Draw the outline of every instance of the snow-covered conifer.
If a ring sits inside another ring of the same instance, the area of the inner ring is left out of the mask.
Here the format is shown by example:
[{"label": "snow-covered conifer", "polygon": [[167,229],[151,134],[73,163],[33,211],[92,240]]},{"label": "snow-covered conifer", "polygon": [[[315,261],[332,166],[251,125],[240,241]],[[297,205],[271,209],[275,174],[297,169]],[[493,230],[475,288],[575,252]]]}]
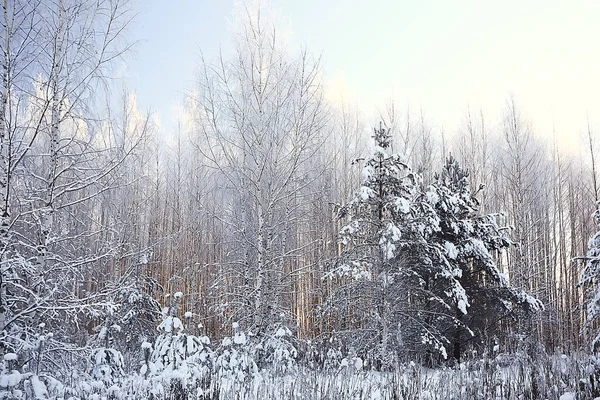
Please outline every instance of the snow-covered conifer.
[{"label": "snow-covered conifer", "polygon": [[160,334],[157,338],[152,348],[149,343],[143,346],[147,352],[152,351],[150,359],[146,361],[141,370],[142,375],[149,376],[160,381],[163,387],[174,396],[186,394],[203,395],[210,385],[210,377],[213,370],[214,354],[210,346],[210,339],[204,335],[197,336],[185,332],[183,323],[178,317],[179,302],[183,295],[180,291],[171,296],[171,305],[163,309],[163,320],[158,327]]},{"label": "snow-covered conifer", "polygon": [[476,344],[481,337],[482,329],[489,329],[508,314],[518,309],[529,311],[536,311],[543,308],[541,302],[525,292],[510,286],[506,275],[502,273],[493,254],[512,245],[504,229],[497,224],[498,214],[478,215],[478,203],[470,189],[467,171],[463,170],[451,155],[446,161],[440,173],[435,175],[434,183],[424,191],[424,196],[429,205],[435,210],[440,228],[432,232],[427,241],[437,252],[430,272],[427,276],[427,289],[442,301],[428,304],[427,311],[439,315],[446,313],[449,318],[443,318],[436,323],[440,331],[451,345],[454,358],[459,360],[462,350],[461,346],[466,340]]},{"label": "snow-covered conifer", "polygon": [[370,351],[376,361],[388,366],[392,364],[398,350],[399,326],[399,317],[408,303],[409,289],[404,285],[410,273],[410,263],[406,263],[412,256],[413,243],[423,241],[423,234],[435,227],[435,220],[431,226],[417,221],[417,214],[420,208],[417,204],[418,177],[409,167],[402,156],[391,151],[391,134],[386,128],[374,129],[375,146],[372,153],[362,161],[362,181],[354,196],[348,204],[339,209],[338,218],[348,217],[348,221],[339,231],[339,240],[343,247],[341,255],[332,261],[332,267],[326,276],[331,278],[340,277],[348,282],[331,298],[331,310],[339,313],[351,292],[353,300],[351,319],[362,320],[365,327],[358,337],[348,337],[358,351]]},{"label": "snow-covered conifer", "polygon": [[257,351],[257,358],[260,366],[270,368],[276,374],[282,374],[291,373],[297,365],[298,352],[296,347],[293,342],[294,338],[289,328],[285,326],[279,326],[275,330],[269,334],[265,335],[262,339],[262,343],[259,344]]},{"label": "snow-covered conifer", "polygon": [[94,379],[103,383],[108,387],[109,387],[118,380],[117,379],[124,375],[123,366],[123,357],[121,353],[115,349],[105,348],[97,348],[92,351],[91,359],[92,369],[91,374]]},{"label": "snow-covered conifer", "polygon": [[255,361],[256,351],[256,346],[252,344],[254,336],[250,333],[243,332],[237,323],[232,323],[233,333],[233,337],[225,337],[222,341],[216,361],[216,375],[220,380],[222,385],[227,387],[242,386],[253,378],[258,372],[258,367]]},{"label": "snow-covered conifer", "polygon": [[[459,359],[461,340],[475,336],[473,329],[489,325],[488,321],[513,311],[515,305],[528,310],[537,310],[543,307],[540,302],[526,293],[510,287],[506,276],[502,274],[492,254],[511,244],[497,223],[493,214],[481,216],[477,215],[477,202],[471,194],[466,173],[451,157],[430,187],[423,187],[419,178],[399,155],[390,153],[391,141],[389,131],[381,128],[375,131],[375,150],[363,163],[363,180],[354,197],[347,206],[341,207],[338,216],[350,219],[340,230],[340,241],[343,246],[341,255],[335,259],[329,277],[347,277],[348,281],[337,294],[337,300],[344,302],[350,297],[354,300],[350,318],[362,321],[363,328],[358,338],[350,338],[353,345],[381,367],[390,367],[400,353],[414,352],[447,359],[450,351]],[[485,314],[492,311],[496,313],[493,317]]]}]

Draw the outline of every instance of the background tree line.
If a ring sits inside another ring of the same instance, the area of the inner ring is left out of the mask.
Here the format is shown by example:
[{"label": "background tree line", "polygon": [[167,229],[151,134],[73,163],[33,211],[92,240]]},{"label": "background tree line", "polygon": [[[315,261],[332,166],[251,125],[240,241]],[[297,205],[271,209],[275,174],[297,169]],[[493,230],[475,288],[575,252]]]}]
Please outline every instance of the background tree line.
[{"label": "background tree line", "polygon": [[[75,355],[87,352],[94,342],[115,342],[139,352],[139,339],[154,337],[161,303],[170,304],[167,293],[185,292],[178,309],[193,312],[186,330],[216,338],[232,335],[232,322],[246,332],[274,332],[283,326],[299,339],[327,340],[334,332],[354,334],[370,324],[359,293],[346,276],[332,274],[331,262],[348,250],[339,234],[350,216],[335,217],[361,189],[364,177],[361,169],[372,145],[370,125],[352,105],[334,106],[324,96],[320,60],[305,50],[290,52],[280,41],[275,28],[263,13],[245,10],[232,57],[201,61],[196,86],[189,91],[181,124],[171,139],[165,140],[148,115],[139,111],[132,95],[115,96],[110,87],[111,64],[130,48],[123,34],[131,19],[130,8],[118,1],[4,1],[1,44],[0,130],[0,333],[4,353],[37,354],[36,364],[49,362],[67,367]],[[504,213],[497,219],[512,244],[489,249],[495,263],[513,287],[531,294],[545,305],[544,310],[518,320],[518,325],[486,333],[510,351],[509,333],[522,332],[548,349],[575,350],[586,344],[584,291],[579,285],[583,264],[572,260],[587,253],[589,237],[598,229],[591,216],[598,198],[596,157],[597,137],[590,123],[581,153],[571,154],[537,137],[515,99],[508,98],[500,121],[488,121],[482,112],[467,109],[462,125],[450,136],[432,126],[422,111],[416,113],[389,105],[380,115],[390,151],[404,155],[403,163],[420,181],[420,189],[436,184],[451,155],[467,173],[469,193],[478,200],[478,214]]]},{"label": "background tree line", "polygon": [[[148,227],[150,241],[156,243],[146,270],[167,291],[182,290],[189,294],[188,307],[197,310],[204,325],[216,337],[228,330],[229,322],[246,320],[248,329],[260,325],[260,320],[282,320],[296,327],[299,337],[316,338],[353,323],[351,297],[332,320],[318,311],[342,282],[323,278],[328,272],[326,262],[343,251],[337,235],[344,222],[335,218],[335,206],[347,204],[360,185],[361,171],[354,161],[365,156],[371,146],[370,127],[355,107],[346,104],[339,108],[325,102],[318,72],[319,63],[302,50],[296,57],[285,52],[277,40],[273,26],[248,14],[234,58],[202,62],[197,87],[189,94],[185,117],[173,143],[161,156],[154,178],[154,201],[146,213],[156,222]],[[500,121],[489,121],[479,110],[466,110],[463,122],[451,136],[435,128],[422,111],[400,110],[393,102],[379,115],[384,127],[390,130],[392,150],[405,154],[408,162],[428,185],[450,154],[469,172],[470,188],[479,201],[479,212],[501,212],[513,246],[495,254],[503,273],[509,275],[511,284],[536,296],[546,307],[531,320],[522,322],[548,348],[578,349],[586,341],[581,334],[585,318],[583,289],[578,286],[583,265],[573,260],[587,252],[588,239],[596,228],[592,216],[597,195],[594,158],[598,148],[592,126],[584,133],[579,153],[565,152],[556,141],[544,141],[533,129],[513,96],[507,101]],[[263,310],[263,298],[269,298],[268,310]]]}]

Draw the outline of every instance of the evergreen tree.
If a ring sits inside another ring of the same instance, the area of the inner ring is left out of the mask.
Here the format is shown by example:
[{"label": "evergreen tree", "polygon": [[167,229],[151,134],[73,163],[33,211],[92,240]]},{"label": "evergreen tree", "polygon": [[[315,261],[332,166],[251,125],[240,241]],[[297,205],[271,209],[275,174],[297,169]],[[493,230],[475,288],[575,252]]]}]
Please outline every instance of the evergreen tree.
[{"label": "evergreen tree", "polygon": [[348,326],[341,327],[352,334],[351,345],[376,363],[376,367],[387,368],[393,364],[400,349],[423,347],[439,353],[445,353],[444,343],[440,341],[427,322],[427,316],[414,312],[422,293],[423,281],[416,268],[424,258],[423,253],[430,250],[426,240],[439,225],[432,208],[418,196],[418,177],[399,154],[388,154],[391,146],[391,136],[389,130],[381,128],[374,131],[375,148],[372,155],[364,160],[361,186],[348,205],[340,209],[338,217],[348,216],[350,220],[340,231],[341,255],[333,261],[333,268],[328,275],[349,278],[346,285],[342,285],[332,298],[332,309],[339,313],[343,313],[340,306],[350,298],[354,300],[348,313]]},{"label": "evergreen tree", "polygon": [[[160,333],[155,342],[152,350],[150,343],[144,343],[142,346],[146,353],[146,360],[141,371],[142,375],[152,378],[151,381],[158,381],[161,385],[161,394],[175,398],[185,398],[192,393],[199,398],[207,395],[210,384],[210,377],[213,370],[214,354],[210,346],[210,341],[208,337],[202,334],[198,336],[186,333],[183,322],[177,316],[178,307],[183,294],[177,291],[172,297],[171,306],[163,308],[163,320],[158,327]],[[185,312],[185,319],[189,321],[192,316],[192,312]]]},{"label": "evergreen tree", "polygon": [[432,246],[436,246],[440,254],[437,267],[432,269],[429,275],[429,289],[445,301],[445,306],[452,306],[449,310],[455,317],[455,321],[446,327],[442,326],[441,331],[452,345],[452,352],[455,359],[460,360],[463,344],[467,341],[474,343],[480,343],[484,332],[490,329],[497,331],[497,324],[507,316],[521,310],[529,312],[543,309],[541,302],[523,291],[510,286],[507,276],[502,273],[493,254],[512,245],[506,234],[506,228],[501,228],[497,223],[498,214],[478,215],[478,202],[470,190],[467,171],[463,170],[455,159],[450,156],[446,161],[440,174],[436,174],[434,183],[424,192],[428,202],[435,210],[439,223],[439,230],[436,230],[428,241]]},{"label": "evergreen tree", "polygon": [[232,324],[233,332],[233,336],[224,338],[219,349],[219,353],[215,363],[216,377],[218,377],[222,390],[229,390],[234,389],[242,399],[246,394],[247,384],[258,374],[259,370],[255,360],[256,356],[256,348],[254,340],[254,335],[249,331],[247,336],[236,321]]},{"label": "evergreen tree", "polygon": [[339,217],[349,216],[349,221],[340,231],[341,255],[334,260],[330,276],[350,277],[333,298],[334,311],[341,313],[340,305],[352,298],[352,310],[345,311],[349,318],[341,328],[353,335],[350,345],[374,360],[379,367],[388,368],[399,354],[415,353],[435,359],[447,357],[450,350],[456,359],[460,359],[461,346],[465,341],[480,337],[485,328],[517,310],[537,310],[543,307],[539,301],[522,291],[509,287],[507,275],[502,274],[492,254],[510,245],[510,241],[496,222],[496,214],[477,216],[477,202],[471,195],[466,172],[451,157],[431,186],[425,188],[399,154],[388,154],[391,143],[389,131],[381,128],[374,135],[376,147],[372,155],[364,160],[362,184],[349,204],[339,210]]}]

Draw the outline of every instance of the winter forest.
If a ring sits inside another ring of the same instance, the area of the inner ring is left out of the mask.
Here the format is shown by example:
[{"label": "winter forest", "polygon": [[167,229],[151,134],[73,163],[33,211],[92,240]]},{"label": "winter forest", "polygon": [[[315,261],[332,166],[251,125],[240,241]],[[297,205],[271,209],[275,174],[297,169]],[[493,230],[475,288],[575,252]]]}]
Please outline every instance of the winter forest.
[{"label": "winter forest", "polygon": [[0,399],[592,399],[600,396],[600,275],[599,128],[588,120],[578,151],[569,150],[535,131],[517,95],[508,94],[497,119],[474,107],[467,108],[459,126],[438,129],[423,110],[388,100],[375,119],[365,118],[356,104],[333,104],[324,94],[323,58],[309,49],[286,45],[266,5],[241,4],[234,19],[232,50],[211,58],[198,55],[195,80],[181,98],[184,115],[168,141],[152,113],[138,107],[135,94],[122,88],[116,64],[126,62],[137,45],[130,28],[141,4],[118,0],[3,0],[0,50]]}]

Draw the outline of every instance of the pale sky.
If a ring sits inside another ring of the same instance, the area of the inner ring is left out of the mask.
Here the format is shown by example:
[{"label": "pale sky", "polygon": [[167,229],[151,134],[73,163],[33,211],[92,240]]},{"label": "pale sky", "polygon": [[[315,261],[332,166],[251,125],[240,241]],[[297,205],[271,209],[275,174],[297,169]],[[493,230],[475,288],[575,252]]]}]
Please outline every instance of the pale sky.
[{"label": "pale sky", "polygon": [[[376,120],[377,109],[392,98],[402,109],[408,104],[412,110],[422,109],[433,126],[451,135],[456,130],[468,107],[482,109],[488,120],[495,123],[508,97],[513,94],[537,134],[551,137],[553,128],[564,143],[575,142],[584,129],[588,115],[593,126],[600,130],[600,1],[484,1],[326,0],[272,0],[270,6],[281,18],[283,26],[291,35],[291,52],[304,45],[315,55],[321,55],[327,96],[338,101],[342,94],[348,102],[355,104],[372,123]],[[176,108],[181,104],[184,92],[192,89],[200,51],[209,59],[216,57],[220,46],[227,47],[230,39],[234,0],[139,0],[139,15],[129,33],[140,42],[127,63],[125,74],[129,90],[136,91],[141,108],[155,110],[164,129],[174,129]]]}]

